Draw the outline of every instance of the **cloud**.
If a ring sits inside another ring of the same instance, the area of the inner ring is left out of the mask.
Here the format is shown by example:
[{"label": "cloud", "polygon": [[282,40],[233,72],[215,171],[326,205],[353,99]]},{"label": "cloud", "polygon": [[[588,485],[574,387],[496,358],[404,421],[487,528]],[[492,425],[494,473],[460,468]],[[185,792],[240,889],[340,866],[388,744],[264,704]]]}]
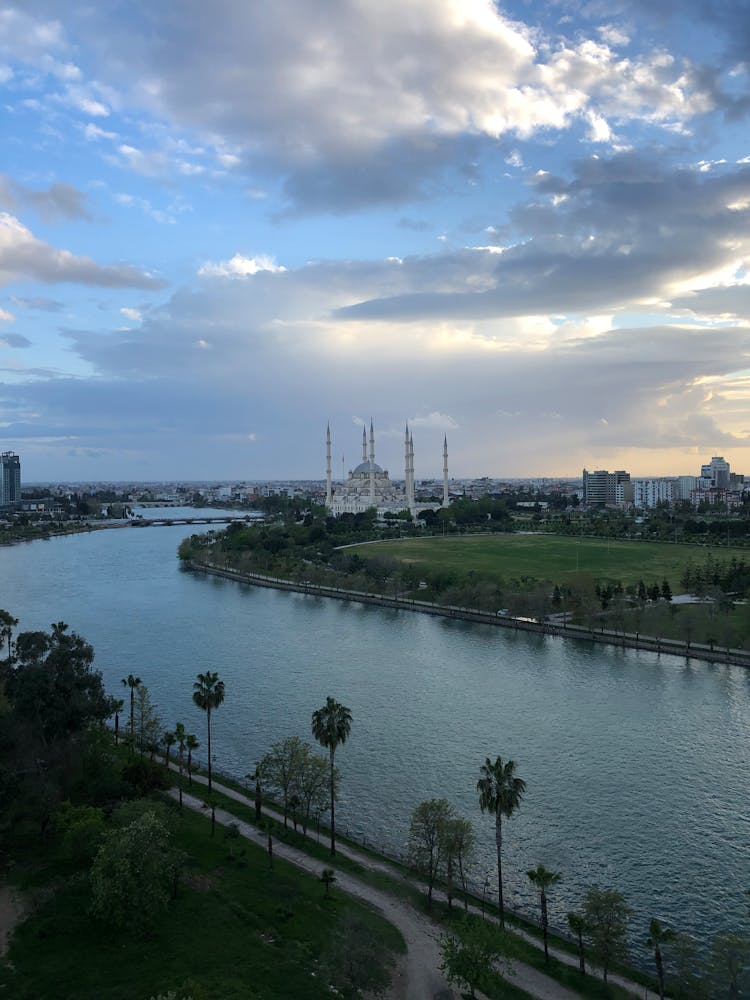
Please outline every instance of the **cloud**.
[{"label": "cloud", "polygon": [[89,258],[77,256],[66,250],[56,248],[38,239],[16,218],[8,213],[2,212],[0,216],[0,285],[20,280],[30,279],[49,283],[72,282],[105,287],[126,287],[152,289],[163,287],[163,281],[129,264],[101,265]]},{"label": "cloud", "polygon": [[[195,130],[214,146],[219,164],[279,180],[291,210],[347,212],[364,205],[393,203],[426,194],[426,184],[441,170],[471,163],[478,143],[531,137],[586,124],[594,141],[609,143],[614,125],[639,122],[678,130],[713,106],[716,87],[686,60],[674,60],[662,49],[624,56],[619,50],[629,38],[614,26],[598,37],[548,35],[510,20],[486,0],[382,0],[377,5],[358,0],[320,8],[311,23],[308,0],[284,0],[275,4],[247,4],[232,0],[216,0],[209,14],[201,0],[184,0],[179,30],[163,6],[149,8],[147,25],[138,7],[123,21],[111,0],[91,9],[75,26],[97,42],[91,48],[102,74],[135,105],[177,128]],[[150,175],[165,170],[165,151],[122,143],[118,153],[131,169]],[[90,103],[89,114],[104,115],[111,102],[101,88],[78,84],[67,86],[66,100]],[[194,162],[183,161],[183,170],[204,169]]]},{"label": "cloud", "polygon": [[11,301],[20,308],[48,312],[60,312],[64,307],[62,302],[41,296],[24,297],[20,296],[12,296]]},{"label": "cloud", "polygon": [[5,175],[0,175],[0,205],[12,210],[18,205],[31,206],[45,223],[57,223],[70,220],[80,220],[91,221],[93,217],[87,205],[88,196],[69,184],[54,181],[47,190],[33,189],[15,181]]},{"label": "cloud", "polygon": [[215,263],[207,262],[200,267],[198,273],[202,277],[221,277],[240,278],[254,275],[262,271],[274,273],[284,272],[287,268],[276,264],[274,259],[267,255],[260,255],[256,257],[246,257],[240,254],[235,254],[230,260]]},{"label": "cloud", "polygon": [[121,307],[119,311],[125,317],[133,321],[140,321],[142,318],[142,314],[139,309],[130,307]]},{"label": "cloud", "polygon": [[6,347],[15,348],[26,348],[31,346],[31,341],[23,335],[10,333],[0,334],[0,344]]}]

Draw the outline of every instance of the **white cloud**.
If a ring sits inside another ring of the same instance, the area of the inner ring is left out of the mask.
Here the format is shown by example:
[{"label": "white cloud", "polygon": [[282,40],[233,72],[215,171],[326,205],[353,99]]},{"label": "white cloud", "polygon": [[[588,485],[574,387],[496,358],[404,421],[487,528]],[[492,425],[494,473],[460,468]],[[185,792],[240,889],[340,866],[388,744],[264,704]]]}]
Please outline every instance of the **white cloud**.
[{"label": "white cloud", "polygon": [[142,314],[139,309],[131,307],[121,307],[119,311],[120,314],[133,321],[139,322],[142,318]]},{"label": "white cloud", "polygon": [[92,123],[87,123],[83,130],[85,138],[90,141],[95,141],[99,139],[106,139],[113,140],[117,138],[116,132],[107,131]]},{"label": "white cloud", "polygon": [[454,430],[458,428],[459,424],[451,416],[433,410],[429,415],[413,417],[408,421],[412,428],[428,428],[442,430]]},{"label": "white cloud", "polygon": [[7,311],[0,307],[0,321],[5,322],[12,322],[15,317],[11,313]]},{"label": "white cloud", "polygon": [[254,257],[246,257],[240,254],[235,254],[230,260],[217,262],[206,262],[198,269],[198,275],[202,277],[222,277],[239,278],[251,276],[261,272],[281,273],[287,269],[283,266],[277,265],[273,257],[262,255]]}]

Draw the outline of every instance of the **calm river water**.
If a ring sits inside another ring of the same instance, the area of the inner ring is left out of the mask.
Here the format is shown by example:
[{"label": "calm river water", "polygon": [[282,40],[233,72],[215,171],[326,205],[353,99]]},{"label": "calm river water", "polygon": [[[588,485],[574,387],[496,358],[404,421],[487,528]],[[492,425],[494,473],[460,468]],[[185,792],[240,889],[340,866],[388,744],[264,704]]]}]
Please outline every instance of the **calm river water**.
[{"label": "calm river water", "polygon": [[203,740],[206,719],[191,703],[196,672],[217,669],[226,685],[226,703],[212,716],[216,765],[242,777],[276,739],[295,734],[310,740],[310,715],[330,693],[353,710],[352,737],[336,754],[343,778],[338,820],[353,833],[397,851],[404,847],[412,808],[423,799],[445,796],[476,825],[481,857],[474,876],[480,887],[488,871],[494,888],[494,825],[478,808],[475,786],[485,756],[514,759],[528,789],[521,809],[505,827],[505,863],[510,901],[536,913],[524,872],[540,862],[564,875],[549,899],[554,921],[561,923],[591,883],[622,890],[633,908],[632,940],[642,946],[651,916],[699,936],[741,927],[746,909],[742,894],[750,885],[750,671],[641,652],[626,651],[437,618],[262,589],[182,571],[175,556],[180,539],[199,528],[171,527],[102,531],[0,549],[0,605],[20,619],[20,629],[44,628],[61,619],[92,642],[109,691],[122,696],[121,678],[132,671],[144,680],[166,726],[181,720]]}]

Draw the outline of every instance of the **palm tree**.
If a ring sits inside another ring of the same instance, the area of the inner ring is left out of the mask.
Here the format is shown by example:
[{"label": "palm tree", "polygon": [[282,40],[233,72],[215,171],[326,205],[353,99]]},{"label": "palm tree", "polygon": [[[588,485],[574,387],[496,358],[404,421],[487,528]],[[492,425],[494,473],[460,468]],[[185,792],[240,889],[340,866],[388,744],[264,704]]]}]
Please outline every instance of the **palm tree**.
[{"label": "palm tree", "polygon": [[114,708],[114,731],[116,746],[119,742],[119,716],[124,706],[124,700],[120,699],[113,699],[112,703]]},{"label": "palm tree", "polygon": [[525,781],[515,776],[515,762],[511,760],[504,764],[502,758],[498,756],[493,764],[488,756],[485,763],[481,768],[481,777],[477,783],[481,811],[494,813],[496,838],[500,921],[504,928],[504,908],[502,878],[502,816],[509,818],[519,808],[526,786]]},{"label": "palm tree", "polygon": [[7,662],[8,667],[10,668],[12,657],[12,648],[11,644],[12,640],[13,628],[18,625],[18,620],[5,610],[0,609],[0,642],[7,640],[7,647],[8,651]]},{"label": "palm tree", "polygon": [[587,925],[585,919],[582,914],[570,911],[567,915],[567,921],[570,929],[576,936],[578,942],[579,956],[579,970],[581,975],[585,975],[585,960],[583,939],[583,935],[587,930]]},{"label": "palm tree", "polygon": [[179,760],[179,804],[181,810],[183,805],[182,799],[183,787],[183,770],[184,752],[186,748],[187,734],[183,723],[178,722],[175,727],[174,734],[176,742],[178,746]]},{"label": "palm tree", "polygon": [[165,757],[164,764],[168,769],[169,763],[169,756],[170,748],[175,744],[177,740],[175,732],[171,731],[167,731],[163,734],[162,741],[165,748]]},{"label": "palm tree", "polygon": [[560,874],[546,869],[543,864],[539,864],[536,869],[527,871],[527,876],[531,882],[540,892],[541,915],[544,943],[545,959],[545,963],[548,964],[548,921],[546,891],[549,887],[558,883],[561,878]]},{"label": "palm tree", "polygon": [[312,717],[312,733],[317,742],[329,749],[330,764],[331,855],[335,857],[335,776],[334,759],[337,746],[345,743],[351,729],[352,715],[350,709],[339,703],[332,697],[328,695],[325,706],[313,712]]},{"label": "palm tree", "polygon": [[195,735],[193,734],[187,734],[185,743],[188,753],[187,762],[187,766],[189,781],[189,785],[192,786],[192,754],[200,745]]},{"label": "palm tree", "polygon": [[649,934],[646,945],[654,950],[654,954],[659,988],[659,997],[664,1000],[664,975],[663,960],[660,946],[675,939],[675,932],[670,929],[663,927],[658,920],[654,918],[650,921]]},{"label": "palm tree", "polygon": [[212,788],[211,732],[211,711],[219,707],[224,700],[225,690],[224,682],[219,680],[218,673],[211,672],[197,674],[197,680],[194,684],[193,701],[201,710],[205,711],[207,716],[208,748],[208,791],[211,792]]},{"label": "palm tree", "polygon": [[135,749],[135,733],[134,710],[134,699],[135,689],[142,684],[140,677],[136,677],[130,673],[127,678],[123,678],[121,682],[123,685],[130,688],[130,737],[131,743],[130,752],[133,753]]}]

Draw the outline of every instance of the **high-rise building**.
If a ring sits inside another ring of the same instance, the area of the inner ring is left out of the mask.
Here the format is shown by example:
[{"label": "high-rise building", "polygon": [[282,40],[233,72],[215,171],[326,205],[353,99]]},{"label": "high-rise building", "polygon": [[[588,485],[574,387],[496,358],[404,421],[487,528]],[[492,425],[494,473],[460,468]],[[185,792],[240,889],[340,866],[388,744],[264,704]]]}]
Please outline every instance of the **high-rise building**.
[{"label": "high-rise building", "polygon": [[632,480],[633,490],[633,502],[635,507],[642,508],[652,508],[662,502],[671,503],[675,498],[676,481],[671,478],[640,478]]},{"label": "high-rise building", "polygon": [[701,466],[701,478],[707,482],[710,480],[710,486],[716,490],[725,490],[729,485],[729,462],[726,461],[723,455],[714,455],[710,462]]},{"label": "high-rise building", "polygon": [[598,470],[590,473],[584,468],[583,473],[583,502],[587,505],[621,505],[633,499],[630,483],[630,474],[622,470],[615,471],[611,473],[606,470]]},{"label": "high-rise building", "polygon": [[0,454],[0,507],[8,507],[21,503],[21,486],[20,459],[18,455],[9,451]]}]

